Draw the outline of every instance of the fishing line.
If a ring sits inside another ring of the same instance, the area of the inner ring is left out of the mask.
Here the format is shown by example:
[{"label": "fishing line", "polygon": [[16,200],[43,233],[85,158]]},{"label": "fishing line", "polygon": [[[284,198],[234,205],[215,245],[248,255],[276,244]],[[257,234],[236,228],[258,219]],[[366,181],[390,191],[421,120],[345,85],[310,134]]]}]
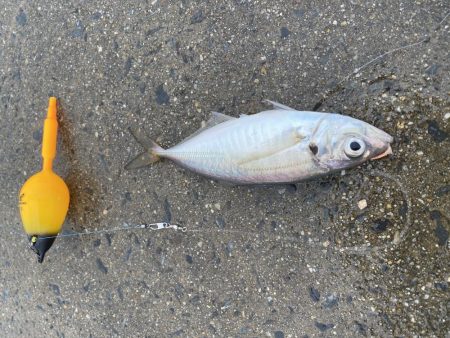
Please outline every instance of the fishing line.
[{"label": "fishing line", "polygon": [[[396,185],[403,196],[403,202],[405,203],[406,209],[404,226],[398,235],[394,235],[394,239],[390,242],[383,245],[371,246],[369,243],[360,245],[342,247],[338,246],[331,247],[329,248],[339,252],[361,255],[369,255],[373,253],[377,253],[382,250],[397,246],[404,241],[411,227],[411,216],[412,204],[408,190],[407,190],[399,179],[392,175],[378,170],[373,170],[367,175],[374,177],[381,177],[391,181]],[[322,245],[314,241],[300,241],[300,237],[290,236],[284,236],[272,234],[267,234],[268,238],[266,239],[272,239],[293,242],[297,242],[300,244],[308,244],[318,246]],[[236,233],[246,235],[255,235],[255,232],[248,232],[237,230],[213,230],[187,229],[187,232],[198,232],[221,233]],[[310,236],[309,239],[313,239]]]},{"label": "fishing line", "polygon": [[397,47],[393,49],[379,55],[362,65],[356,68],[351,72],[345,76],[336,84],[334,88],[324,92],[321,94],[322,98],[316,103],[313,109],[314,111],[318,110],[323,103],[344,88],[339,88],[343,83],[377,61],[382,59],[386,57],[399,51],[408,49],[426,43],[430,41],[432,35],[438,35],[440,30],[442,25],[450,14],[450,12],[447,12],[443,19],[439,23],[432,28],[433,33],[423,35],[423,36],[419,41],[409,44]]},{"label": "fishing line", "polygon": [[[110,229],[95,230],[91,231],[77,232],[73,231],[70,233],[62,233],[57,235],[47,236],[40,236],[41,239],[62,238],[95,235],[105,233],[111,233],[144,229],[152,231],[167,229],[172,229],[178,231],[186,232],[187,228],[183,226],[177,224],[173,224],[166,222],[159,222],[157,223],[147,223],[135,225],[130,225],[124,222],[124,226]],[[26,235],[15,232],[10,233],[21,237],[25,237]]]},{"label": "fishing line", "polygon": [[[274,240],[286,242],[296,242],[303,245],[308,245],[321,246],[321,244],[314,240],[309,236],[295,237],[297,236],[284,236],[280,234],[272,233],[257,233],[253,231],[247,231],[228,229],[189,229],[185,226],[174,224],[167,222],[158,222],[156,223],[130,224],[124,223],[122,227],[107,229],[80,232],[62,233],[58,235],[42,237],[43,238],[70,238],[82,236],[88,236],[138,230],[146,230],[153,231],[166,230],[181,231],[182,233],[205,234],[237,234],[247,236],[252,236],[256,239],[263,240]],[[404,241],[411,226],[411,212],[412,204],[409,193],[400,180],[392,175],[376,170],[374,170],[367,175],[371,176],[384,178],[394,183],[402,193],[404,202],[406,207],[405,221],[402,229],[398,234],[394,235],[394,239],[390,242],[383,245],[371,246],[369,243],[360,245],[342,247],[338,246],[330,246],[330,249],[340,252],[361,255],[369,255],[398,245]],[[25,235],[12,231],[9,233],[23,238],[27,235]],[[303,238],[309,240],[300,240]]]}]

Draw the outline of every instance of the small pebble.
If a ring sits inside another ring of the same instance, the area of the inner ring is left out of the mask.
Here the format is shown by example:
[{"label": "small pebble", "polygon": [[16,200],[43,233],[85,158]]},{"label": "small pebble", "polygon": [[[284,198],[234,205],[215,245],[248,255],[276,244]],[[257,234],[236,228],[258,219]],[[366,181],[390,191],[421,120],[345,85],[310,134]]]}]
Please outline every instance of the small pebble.
[{"label": "small pebble", "polygon": [[19,12],[19,13],[16,17],[16,23],[21,26],[23,26],[25,25],[27,21],[27,17],[24,11],[20,7]]},{"label": "small pebble", "polygon": [[205,16],[202,10],[201,9],[197,9],[193,14],[191,18],[191,24],[197,24],[202,22],[205,18]]},{"label": "small pebble", "polygon": [[358,201],[358,208],[361,210],[365,209],[367,206],[368,205],[366,199],[361,199],[363,200]]},{"label": "small pebble", "polygon": [[323,332],[329,329],[334,328],[335,325],[331,323],[325,324],[326,323],[317,322],[316,320],[315,325],[321,332]]},{"label": "small pebble", "polygon": [[315,302],[318,302],[320,299],[320,294],[319,290],[315,289],[314,287],[310,287],[310,295],[311,299]]},{"label": "small pebble", "polygon": [[339,299],[336,294],[332,294],[332,295],[327,296],[322,304],[325,308],[332,308],[338,305]]},{"label": "small pebble", "polygon": [[290,32],[287,27],[282,27],[280,30],[281,37],[283,38],[287,38],[289,36]]},{"label": "small pebble", "polygon": [[224,219],[220,216],[218,216],[215,221],[215,222],[219,229],[224,229],[225,225],[226,224]]},{"label": "small pebble", "polygon": [[400,236],[400,232],[398,231],[396,231],[394,235],[394,238],[392,243],[395,245],[398,245],[396,244],[400,243],[401,238]]},{"label": "small pebble", "polygon": [[437,239],[438,245],[443,246],[445,246],[448,241],[449,237],[449,233],[440,220],[438,220],[436,221],[437,225],[434,231],[435,235]]},{"label": "small pebble", "polygon": [[54,284],[50,283],[49,286],[50,288],[56,296],[60,296],[61,295],[60,288],[57,284]]},{"label": "small pebble", "polygon": [[283,331],[275,331],[274,334],[274,338],[284,338],[285,336]]},{"label": "small pebble", "polygon": [[161,105],[165,105],[169,103],[170,102],[170,98],[168,94],[164,89],[164,85],[162,84],[160,84],[155,90],[156,100],[157,104]]},{"label": "small pebble", "polygon": [[386,219],[378,219],[374,221],[374,223],[371,228],[374,232],[379,233],[380,233],[386,230],[390,224],[390,221]]},{"label": "small pebble", "polygon": [[108,270],[108,269],[104,264],[100,258],[97,258],[96,262],[97,266],[98,269],[105,274],[107,274]]},{"label": "small pebble", "polygon": [[448,132],[440,128],[439,124],[437,123],[438,122],[433,120],[428,122],[428,134],[432,137],[433,141],[437,142],[438,143],[445,141],[448,137]]}]

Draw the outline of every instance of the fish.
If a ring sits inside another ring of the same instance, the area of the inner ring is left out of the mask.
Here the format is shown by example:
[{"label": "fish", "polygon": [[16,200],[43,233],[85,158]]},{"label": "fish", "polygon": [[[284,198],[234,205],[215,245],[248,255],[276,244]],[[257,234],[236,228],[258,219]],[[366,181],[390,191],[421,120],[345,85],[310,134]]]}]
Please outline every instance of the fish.
[{"label": "fish", "polygon": [[295,183],[357,166],[369,160],[379,159],[391,154],[393,137],[377,127],[355,118],[335,113],[300,111],[270,100],[265,100],[273,108],[254,114],[235,117],[212,111],[210,119],[197,131],[173,147],[165,149],[149,138],[140,130],[130,128],[130,132],[145,150],[125,166],[126,170],[136,169],[152,164],[163,158],[168,159],[185,168],[198,174],[220,181],[228,182],[239,185],[254,184],[288,184]]}]

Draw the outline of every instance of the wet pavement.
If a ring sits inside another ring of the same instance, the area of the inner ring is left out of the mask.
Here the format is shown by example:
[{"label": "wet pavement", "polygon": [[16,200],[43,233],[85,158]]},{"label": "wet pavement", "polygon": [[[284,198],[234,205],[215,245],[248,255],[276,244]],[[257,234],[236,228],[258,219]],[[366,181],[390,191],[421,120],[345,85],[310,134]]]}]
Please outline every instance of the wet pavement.
[{"label": "wet pavement", "polygon": [[[2,336],[97,337],[322,337],[399,336],[446,337],[450,336],[449,308],[450,155],[449,148],[450,117],[449,4],[445,1],[318,2],[302,1],[106,1],[98,0],[87,2],[29,1],[2,1],[0,13],[0,171],[0,329]],[[123,166],[141,150],[126,129],[138,125],[164,146],[172,146],[196,130],[213,109],[235,116],[254,113],[263,108],[262,99],[274,100],[298,109],[338,112],[367,121],[395,136],[394,155],[342,173],[291,186],[253,187],[229,186],[192,174],[167,161],[136,171],[124,171]],[[121,229],[126,225],[166,221],[186,226],[186,233],[171,229],[118,231],[57,239],[43,264],[38,264],[22,232],[18,208],[18,191],[28,176],[39,170],[42,121],[50,94],[60,98],[60,140],[55,169],[67,182],[71,192],[71,205],[63,233]]]}]

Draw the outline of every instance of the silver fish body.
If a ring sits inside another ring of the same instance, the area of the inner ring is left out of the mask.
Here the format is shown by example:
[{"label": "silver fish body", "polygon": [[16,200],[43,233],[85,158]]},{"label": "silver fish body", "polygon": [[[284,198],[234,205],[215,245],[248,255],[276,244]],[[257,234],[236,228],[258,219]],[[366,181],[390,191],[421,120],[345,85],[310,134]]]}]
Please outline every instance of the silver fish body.
[{"label": "silver fish body", "polygon": [[390,144],[393,140],[391,136],[373,126],[362,121],[338,114],[298,111],[271,101],[275,109],[261,112],[253,115],[245,115],[235,118],[214,112],[206,126],[182,142],[169,149],[164,149],[140,135],[135,135],[139,142],[148,149],[127,165],[128,169],[140,167],[154,162],[160,158],[167,158],[194,172],[220,180],[241,184],[263,184],[296,182],[335,171],[355,166],[371,158],[378,158],[391,152]]}]

